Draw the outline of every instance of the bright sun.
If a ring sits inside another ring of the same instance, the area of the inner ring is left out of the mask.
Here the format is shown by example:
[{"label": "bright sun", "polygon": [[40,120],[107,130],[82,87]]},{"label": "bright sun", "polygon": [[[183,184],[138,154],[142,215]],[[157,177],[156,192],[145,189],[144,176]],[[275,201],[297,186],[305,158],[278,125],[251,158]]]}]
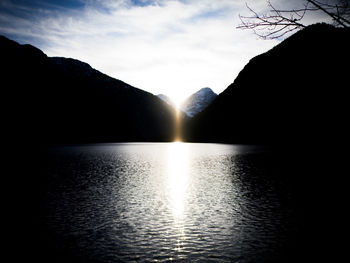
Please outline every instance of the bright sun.
[{"label": "bright sun", "polygon": [[186,99],[186,95],[180,94],[182,93],[176,93],[174,92],[169,94],[169,97],[174,104],[177,109],[179,109],[181,105],[184,101]]}]

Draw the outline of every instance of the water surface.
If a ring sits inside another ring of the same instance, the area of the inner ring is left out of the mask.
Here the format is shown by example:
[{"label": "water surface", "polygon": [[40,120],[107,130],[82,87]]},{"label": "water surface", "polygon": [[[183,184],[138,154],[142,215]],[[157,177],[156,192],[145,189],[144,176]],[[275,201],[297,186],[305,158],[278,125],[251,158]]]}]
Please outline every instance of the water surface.
[{"label": "water surface", "polygon": [[267,151],[260,147],[217,144],[163,143],[128,143],[126,144],[105,144],[56,147],[49,152],[49,170],[50,180],[47,192],[47,202],[45,210],[45,223],[55,245],[59,247],[61,252],[83,261],[104,262],[268,262],[281,260],[293,228],[293,219],[288,192],[282,183],[273,176],[273,163]]}]

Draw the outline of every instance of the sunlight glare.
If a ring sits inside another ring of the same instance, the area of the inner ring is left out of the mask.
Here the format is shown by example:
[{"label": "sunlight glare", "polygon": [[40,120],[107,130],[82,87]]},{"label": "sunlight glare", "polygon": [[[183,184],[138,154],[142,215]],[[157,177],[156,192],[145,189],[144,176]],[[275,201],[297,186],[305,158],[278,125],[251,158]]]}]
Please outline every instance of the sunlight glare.
[{"label": "sunlight glare", "polygon": [[181,105],[184,101],[188,95],[188,93],[186,96],[186,93],[184,94],[183,90],[182,93],[178,92],[173,92],[169,93],[169,98],[170,98],[172,102],[175,107],[175,109],[179,110],[181,106]]},{"label": "sunlight glare", "polygon": [[168,150],[168,174],[169,198],[172,211],[176,219],[181,219],[184,215],[184,207],[186,191],[187,186],[188,182],[188,151],[186,143],[176,142],[170,144]]}]

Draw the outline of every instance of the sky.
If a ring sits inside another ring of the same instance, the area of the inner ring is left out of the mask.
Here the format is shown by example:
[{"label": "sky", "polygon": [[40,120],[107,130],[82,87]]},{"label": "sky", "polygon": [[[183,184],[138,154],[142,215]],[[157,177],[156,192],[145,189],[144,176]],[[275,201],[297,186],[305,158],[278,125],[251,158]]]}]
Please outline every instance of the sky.
[{"label": "sky", "polygon": [[[209,87],[218,94],[228,87],[251,58],[268,50],[279,43],[282,39],[272,40],[260,40],[252,31],[235,28],[240,24],[239,15],[250,15],[245,3],[257,10],[265,10],[266,0],[60,0],[0,0],[0,34],[5,36],[22,44],[32,44],[49,56],[71,57],[88,63],[94,68],[110,76],[121,80],[131,85],[155,94],[166,94],[177,103],[204,87]],[[290,7],[290,0],[275,0],[276,5]],[[292,0],[295,3],[302,0]]]}]

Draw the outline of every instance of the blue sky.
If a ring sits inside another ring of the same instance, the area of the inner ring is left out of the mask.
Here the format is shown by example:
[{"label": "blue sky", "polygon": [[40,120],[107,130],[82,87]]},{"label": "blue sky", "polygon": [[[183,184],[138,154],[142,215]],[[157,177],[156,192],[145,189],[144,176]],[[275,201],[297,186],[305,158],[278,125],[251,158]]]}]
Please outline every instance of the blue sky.
[{"label": "blue sky", "polygon": [[[49,56],[72,57],[88,63],[97,70],[154,94],[165,93],[178,102],[203,87],[209,87],[218,93],[222,92],[235,78],[239,72],[251,58],[269,49],[278,43],[278,40],[268,41],[260,40],[252,32],[235,29],[239,23],[238,14],[248,14],[245,4],[246,1],[257,10],[263,10],[266,6],[265,0],[70,0],[0,0],[0,34],[22,43],[29,43],[41,49]],[[286,0],[275,0],[279,2],[291,3]]]}]

